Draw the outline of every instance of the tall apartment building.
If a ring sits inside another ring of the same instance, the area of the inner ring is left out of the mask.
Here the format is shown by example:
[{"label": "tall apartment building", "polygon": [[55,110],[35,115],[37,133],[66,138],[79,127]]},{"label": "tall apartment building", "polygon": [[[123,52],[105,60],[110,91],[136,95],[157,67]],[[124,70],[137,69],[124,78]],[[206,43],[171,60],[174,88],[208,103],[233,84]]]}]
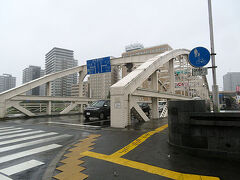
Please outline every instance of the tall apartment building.
[{"label": "tall apartment building", "polygon": [[[22,82],[23,84],[38,78],[43,76],[45,75],[45,71],[40,68],[42,67],[36,66],[32,66],[30,65],[29,67],[24,69],[23,72]],[[37,95],[44,96],[45,94],[45,87],[47,86],[43,85],[32,89],[32,90],[26,92],[26,95]]]},{"label": "tall apartment building", "polygon": [[[83,83],[83,87],[82,96],[85,97],[89,97],[89,85],[88,81],[84,81]],[[71,96],[79,97],[79,84],[74,84],[73,86],[72,84],[72,89]]]},{"label": "tall apartment building", "polygon": [[119,79],[119,71],[117,67],[115,67],[111,69],[111,72],[98,74],[91,74],[88,79],[89,83],[89,93],[91,98],[97,98],[104,99],[109,98],[110,92],[110,86],[117,82]]},{"label": "tall apartment building", "polygon": [[223,76],[223,85],[224,91],[236,91],[236,87],[239,86],[240,86],[240,72],[229,72]]},{"label": "tall apartment building", "polygon": [[13,75],[7,74],[2,74],[4,75],[0,75],[0,93],[9,89],[16,87],[16,77],[11,76]]},{"label": "tall apartment building", "polygon": [[[45,68],[46,74],[54,73],[60,71],[77,66],[78,64],[77,60],[74,59],[74,55],[72,50],[69,50],[55,47],[45,55]],[[71,96],[71,89],[72,85],[77,83],[77,74],[74,74],[55,80],[51,83],[51,88],[52,96]]]}]

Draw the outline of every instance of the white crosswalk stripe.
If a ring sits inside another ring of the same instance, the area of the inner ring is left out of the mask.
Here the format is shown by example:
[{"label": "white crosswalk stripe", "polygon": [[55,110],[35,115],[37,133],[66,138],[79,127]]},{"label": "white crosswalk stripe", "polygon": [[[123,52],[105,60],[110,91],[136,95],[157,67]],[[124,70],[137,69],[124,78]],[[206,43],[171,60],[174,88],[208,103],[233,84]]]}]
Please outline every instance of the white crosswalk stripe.
[{"label": "white crosswalk stripe", "polygon": [[21,132],[31,131],[33,129],[22,129],[24,130],[19,130],[8,132],[6,132],[0,133],[0,136],[5,135],[13,134]]},{"label": "white crosswalk stripe", "polygon": [[13,135],[4,136],[0,136],[0,139],[6,139],[11,138],[24,136],[29,135],[40,133],[45,131],[40,131],[42,130],[39,131],[34,131],[25,133],[21,133]]},{"label": "white crosswalk stripe", "polygon": [[34,145],[42,143],[51,141],[67,137],[69,137],[72,135],[61,135],[53,137],[52,137],[38,140],[25,143],[23,143],[15,145],[4,147],[0,148],[0,152],[4,152],[17,149],[20,148]]},{"label": "white crosswalk stripe", "polygon": [[50,133],[43,134],[31,136],[15,139],[3,141],[0,142],[0,145],[11,144],[9,143],[14,143],[27,140],[38,138],[47,136],[54,135],[58,134],[59,133],[52,132]]},{"label": "white crosswalk stripe", "polygon": [[6,129],[0,130],[0,133],[12,131],[19,130],[23,128],[8,128],[10,129]]},{"label": "white crosswalk stripe", "polygon": [[9,176],[17,173],[23,171],[39,166],[44,164],[45,163],[35,160],[31,160],[29,161],[15,165],[4,169],[0,170],[0,172]]},{"label": "white crosswalk stripe", "polygon": [[43,147],[35,148],[30,150],[24,151],[17,153],[1,157],[0,158],[0,163],[2,163],[18,159],[24,157],[28,156],[42,152],[46,151],[60,147],[61,147],[61,145],[55,144],[50,144],[52,145],[41,146]]},{"label": "white crosswalk stripe", "polygon": [[5,129],[10,129],[15,127],[11,127],[5,126],[6,127],[1,127],[0,130]]},{"label": "white crosswalk stripe", "polygon": [[71,137],[72,135],[65,134],[61,134],[54,132],[48,132],[40,130],[29,129],[10,127],[1,127],[0,130],[0,180],[14,180],[10,176],[15,174],[20,173],[32,168],[44,165],[44,161],[35,160],[34,158],[36,154],[41,153],[52,150],[62,147],[62,145],[54,143],[57,141],[61,141],[63,139]]}]

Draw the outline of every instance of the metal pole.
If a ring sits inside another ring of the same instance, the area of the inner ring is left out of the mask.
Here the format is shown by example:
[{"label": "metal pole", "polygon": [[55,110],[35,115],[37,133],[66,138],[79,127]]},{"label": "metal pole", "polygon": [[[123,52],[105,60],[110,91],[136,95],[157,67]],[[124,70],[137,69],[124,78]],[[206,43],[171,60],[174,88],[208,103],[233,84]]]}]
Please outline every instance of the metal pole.
[{"label": "metal pole", "polygon": [[212,11],[211,0],[208,0],[208,4],[209,18],[210,37],[211,49],[211,57],[213,69],[212,67],[213,84],[212,86],[213,102],[213,110],[214,112],[218,112],[219,110],[219,101],[218,88],[216,78],[216,73],[215,56],[216,54],[214,48],[214,43],[213,28],[212,15]]}]

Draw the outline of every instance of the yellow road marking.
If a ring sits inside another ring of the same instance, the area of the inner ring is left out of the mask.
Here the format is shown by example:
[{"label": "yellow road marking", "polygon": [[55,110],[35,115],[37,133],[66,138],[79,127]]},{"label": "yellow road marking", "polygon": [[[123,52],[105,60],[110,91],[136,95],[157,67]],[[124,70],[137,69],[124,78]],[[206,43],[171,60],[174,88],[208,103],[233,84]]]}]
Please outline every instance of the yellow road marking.
[{"label": "yellow road marking", "polygon": [[92,143],[97,139],[94,139],[98,137],[101,135],[89,135],[88,138],[81,140],[80,141],[80,142],[74,145],[75,147],[71,149],[69,149],[70,153],[65,154],[64,156],[68,158],[59,161],[65,164],[55,169],[62,171],[62,172],[53,177],[56,179],[63,180],[82,180],[87,178],[89,176],[80,172],[86,168],[80,166],[78,166],[84,162],[85,161],[79,160],[79,159],[85,156],[79,154],[82,153],[82,152],[91,150],[94,148],[90,147],[96,143]]},{"label": "yellow road marking", "polygon": [[60,173],[53,177],[56,179],[67,180],[82,180],[87,178],[89,176],[80,172],[72,172],[70,171],[67,175],[66,173],[64,174]]},{"label": "yellow road marking", "polygon": [[161,131],[162,131],[168,127],[168,124],[166,124],[152,131],[150,131],[142,135],[131,143],[109,156],[116,157],[120,157],[126,154],[137,147],[139,145],[145,141],[147,139],[153,135]]},{"label": "yellow road marking", "polygon": [[162,168],[146,164],[134,161],[133,161],[118,157],[115,157],[111,155],[106,155],[89,151],[84,151],[86,152],[82,152],[81,155],[90,157],[103,160],[117,164],[129,167],[147,172],[153,174],[159,175],[165,177],[176,180],[221,180],[217,177],[205,176],[190,174],[186,174],[177,172]]}]

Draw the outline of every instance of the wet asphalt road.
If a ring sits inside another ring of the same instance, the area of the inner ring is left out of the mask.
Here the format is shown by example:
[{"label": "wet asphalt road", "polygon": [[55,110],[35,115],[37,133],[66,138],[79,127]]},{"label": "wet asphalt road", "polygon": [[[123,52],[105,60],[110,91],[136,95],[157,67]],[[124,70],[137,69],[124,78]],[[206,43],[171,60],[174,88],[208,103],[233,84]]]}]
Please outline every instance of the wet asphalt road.
[{"label": "wet asphalt road", "polygon": [[[56,124],[53,122],[59,123],[63,123],[84,124],[84,117],[77,115],[73,116],[65,117],[64,116],[60,117],[45,118],[47,117],[40,118],[22,119],[2,121],[0,123],[0,180],[5,180],[1,178],[9,178],[15,180],[38,180],[42,179],[44,174],[48,170],[52,168],[49,166],[57,155],[62,151],[69,145],[77,141],[77,140],[86,138],[90,134],[94,133],[99,130],[93,130],[75,126]],[[21,165],[28,162],[32,160],[43,163],[45,164],[18,172],[10,172],[11,176],[7,170],[19,168],[15,165]],[[49,147],[53,149],[43,149]],[[6,170],[2,172],[1,170]],[[52,124],[48,124],[51,122]],[[91,122],[87,122],[88,124]],[[39,150],[40,152],[36,152]]]},{"label": "wet asphalt road", "polygon": [[[0,128],[8,127],[15,128],[23,128],[19,130],[30,130],[22,133],[41,131],[45,131],[44,132],[5,139],[0,139],[0,177],[1,175],[14,180],[40,180],[45,178],[50,174],[56,175],[60,171],[54,170],[54,162],[58,167],[59,163],[55,161],[57,156],[62,153],[79,139],[83,139],[87,137],[91,134],[102,134],[95,143],[93,152],[109,155],[113,153],[127,145],[143,134],[167,123],[166,119],[152,121],[148,123],[135,124],[134,126],[127,129],[114,129],[106,127],[109,122],[108,119],[102,123],[95,121],[86,122],[82,116],[78,115],[72,116],[66,116],[47,118],[46,117],[38,118],[11,120],[0,122]],[[199,157],[190,155],[175,149],[167,144],[168,136],[168,132],[166,128],[164,131],[154,135],[143,143],[138,147],[123,156],[123,158],[179,172],[185,173],[198,174],[218,177],[222,180],[239,180],[239,176],[240,162],[217,159]],[[89,175],[88,179],[138,179],[169,179],[167,178],[152,174],[136,169],[89,157],[84,157],[84,167],[87,167],[82,173]],[[14,167],[13,166],[33,160],[45,163],[41,165],[11,175],[7,175],[1,172],[4,169]],[[11,160],[4,160],[3,157],[10,157],[21,152],[28,152],[37,148],[51,145],[56,144],[60,146],[49,150],[26,156]],[[1,149],[15,145],[43,140],[47,138],[52,138],[57,136],[63,136],[63,138],[50,141],[44,141],[40,143],[2,152]],[[58,133],[52,135],[11,143],[11,140],[43,134]],[[97,126],[102,125],[106,128],[99,129],[78,127],[77,124],[82,125],[92,125]],[[10,143],[1,145],[2,141],[10,141]],[[60,123],[70,123],[68,125]],[[1,128],[0,130],[0,138],[1,138]]]}]

